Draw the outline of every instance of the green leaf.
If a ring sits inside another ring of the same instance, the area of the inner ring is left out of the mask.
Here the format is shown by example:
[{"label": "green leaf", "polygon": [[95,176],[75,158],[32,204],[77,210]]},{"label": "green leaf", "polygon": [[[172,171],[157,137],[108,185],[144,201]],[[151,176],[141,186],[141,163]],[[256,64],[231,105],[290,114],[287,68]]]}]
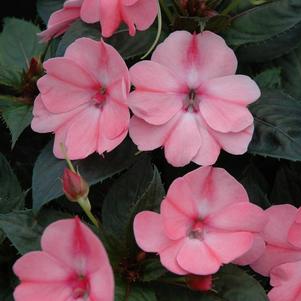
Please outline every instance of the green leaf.
[{"label": "green leaf", "polygon": [[279,169],[276,174],[273,186],[270,197],[273,204],[280,204],[289,203],[297,207],[301,207],[301,165],[295,163],[289,162],[285,162]]},{"label": "green leaf", "polygon": [[22,75],[19,69],[12,66],[10,66],[4,65],[0,63],[0,85],[6,86],[12,88],[17,89],[20,87],[22,78]]},{"label": "green leaf", "polygon": [[288,94],[298,99],[301,99],[301,91],[300,87],[301,79],[301,47],[299,47],[295,50],[290,52],[288,55],[284,56],[277,60],[277,64],[282,68],[283,87],[287,94]]},{"label": "green leaf", "polygon": [[[125,59],[129,59],[143,54],[147,52],[150,47],[155,39],[157,32],[156,26],[152,26],[147,30],[142,32],[138,31],[135,36],[131,37],[127,29],[122,28],[116,31],[111,38],[105,39],[105,42],[113,46],[121,55]],[[58,47],[56,55],[59,56],[63,56],[67,47],[77,39],[82,37],[86,37],[91,38],[98,41],[101,39],[100,29],[98,24],[90,25],[85,23],[80,20],[73,23],[64,35]]]},{"label": "green leaf", "polygon": [[258,74],[254,79],[256,81],[260,88],[280,88],[281,86],[281,69],[279,68],[270,68]]},{"label": "green leaf", "polygon": [[13,171],[4,156],[0,152],[0,213],[8,213],[13,210],[23,208],[24,204],[24,198],[25,196],[19,183]]},{"label": "green leaf", "polygon": [[158,170],[153,168],[148,158],[143,155],[137,163],[114,183],[104,200],[103,206],[102,217],[104,232],[109,234],[122,244],[127,250],[132,248],[135,244],[133,234],[132,225],[135,215],[142,210],[157,210],[164,196],[164,191]]},{"label": "green leaf", "polygon": [[151,288],[142,284],[125,283],[121,279],[117,274],[115,277],[115,296],[114,300],[117,301],[157,301],[157,299],[154,290]]},{"label": "green leaf", "polygon": [[57,220],[68,217],[70,216],[57,211],[51,210],[45,210],[40,213],[36,217],[31,210],[24,210],[22,211],[16,211],[6,214],[0,214],[0,226],[8,238],[18,251],[22,254],[24,254],[30,251],[36,250],[40,249],[40,239],[44,229],[51,223]]},{"label": "green leaf", "polygon": [[[52,147],[54,142],[50,142],[44,149],[36,161],[33,172],[32,190],[33,196],[33,208],[36,213],[44,205],[53,200],[63,195],[62,186],[60,179],[66,166],[65,160],[60,160],[54,157]],[[98,154],[94,154],[83,160],[74,161],[73,163],[83,177],[92,185],[105,180],[117,174],[131,166],[137,157],[135,154],[137,150],[133,143],[128,139],[114,150],[102,156]]]},{"label": "green leaf", "polygon": [[249,275],[241,269],[233,265],[226,265],[218,272],[216,276],[216,280],[214,283],[214,287],[217,291],[219,296],[222,296],[225,300],[238,301],[268,301],[268,298],[264,289],[259,283],[256,279]]},{"label": "green leaf", "polygon": [[233,21],[232,25],[225,33],[226,41],[233,46],[240,46],[237,51],[240,61],[249,61],[260,62],[276,58],[288,52],[294,48],[300,43],[301,25],[301,2],[298,0],[278,0],[248,10],[236,16]]},{"label": "green leaf", "polygon": [[250,164],[247,168],[243,173],[243,177],[241,178],[240,182],[244,187],[248,193],[249,198],[251,202],[265,209],[266,209],[271,206],[271,204],[268,198],[269,185],[263,174],[258,170],[254,164]]},{"label": "green leaf", "polygon": [[279,90],[262,91],[262,96],[258,101],[250,106],[250,109],[254,117],[255,123],[255,130],[253,138],[249,146],[249,152],[255,154],[277,158],[281,158],[296,161],[301,161],[301,103]]},{"label": "green leaf", "polygon": [[47,24],[50,16],[52,13],[62,8],[65,0],[37,0],[37,11],[40,17],[41,17],[45,24]]},{"label": "green leaf", "polygon": [[147,259],[143,261],[142,270],[142,281],[147,282],[155,280],[159,278],[164,275],[167,271],[162,265],[158,257],[155,259]]},{"label": "green leaf", "polygon": [[0,64],[6,66],[20,70],[23,70],[28,68],[31,58],[39,56],[42,52],[45,46],[38,42],[37,32],[40,32],[39,28],[31,23],[23,20],[12,18],[6,18],[4,23],[4,27],[3,31],[0,36]]},{"label": "green leaf", "polygon": [[6,109],[2,112],[2,116],[10,131],[12,138],[12,148],[13,148],[17,140],[22,133],[30,124],[32,120],[32,106],[28,105],[16,104]]},{"label": "green leaf", "polygon": [[[224,299],[212,293],[207,293],[195,292],[187,288],[178,287],[174,285],[160,285],[156,287],[156,291],[157,299],[159,301],[171,301],[169,300],[178,301],[229,301],[226,299]],[[252,301],[261,301],[255,299]],[[240,300],[243,301],[247,301],[245,300]]]}]

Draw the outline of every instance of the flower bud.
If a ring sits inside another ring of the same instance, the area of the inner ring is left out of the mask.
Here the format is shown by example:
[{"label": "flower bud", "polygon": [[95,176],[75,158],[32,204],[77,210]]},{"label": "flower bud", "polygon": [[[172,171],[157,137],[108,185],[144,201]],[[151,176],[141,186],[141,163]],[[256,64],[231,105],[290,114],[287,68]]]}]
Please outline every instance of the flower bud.
[{"label": "flower bud", "polygon": [[81,199],[83,199],[87,198],[89,191],[89,186],[88,184],[78,173],[74,172],[67,168],[65,168],[63,178],[63,190],[66,196],[70,201],[77,202]]},{"label": "flower bud", "polygon": [[212,289],[212,275],[203,276],[197,275],[187,275],[186,278],[186,283],[190,289],[191,288],[192,290],[201,291],[208,291]]}]

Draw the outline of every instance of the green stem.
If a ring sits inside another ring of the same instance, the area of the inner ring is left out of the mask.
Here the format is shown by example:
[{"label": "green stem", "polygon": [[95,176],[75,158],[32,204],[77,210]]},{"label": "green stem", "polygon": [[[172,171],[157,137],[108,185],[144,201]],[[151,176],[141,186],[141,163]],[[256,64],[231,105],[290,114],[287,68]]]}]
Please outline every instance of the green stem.
[{"label": "green stem", "polygon": [[158,27],[157,34],[155,40],[149,49],[141,58],[142,59],[146,58],[153,50],[156,46],[160,38],[162,30],[162,16],[160,6],[159,4],[158,11]]},{"label": "green stem", "polygon": [[76,173],[76,171],[72,163],[68,157],[65,145],[62,142],[60,145],[62,153],[63,153],[64,158],[66,161],[69,168],[72,172]]},{"label": "green stem", "polygon": [[166,5],[164,1],[165,0],[159,0],[159,2],[161,6],[162,7],[164,12],[168,18],[171,25],[173,22],[173,16],[169,9]]},{"label": "green stem", "polygon": [[98,220],[95,218],[91,211],[91,206],[88,198],[84,199],[80,199],[78,202],[78,203],[81,207],[92,223],[98,228],[100,227]]}]

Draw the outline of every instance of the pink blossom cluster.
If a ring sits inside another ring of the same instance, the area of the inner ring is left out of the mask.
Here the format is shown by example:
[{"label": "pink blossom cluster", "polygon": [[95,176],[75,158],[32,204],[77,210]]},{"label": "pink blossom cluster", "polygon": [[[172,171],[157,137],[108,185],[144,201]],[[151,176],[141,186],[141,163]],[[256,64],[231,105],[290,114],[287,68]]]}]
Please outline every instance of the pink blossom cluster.
[{"label": "pink blossom cluster", "polygon": [[[32,129],[41,133],[51,132],[55,133],[54,154],[59,158],[65,158],[60,145],[65,144],[70,159],[83,159],[95,152],[103,154],[116,148],[128,134],[141,151],[148,151],[163,147],[167,162],[177,167],[186,165],[192,162],[203,166],[175,180],[161,204],[160,213],[145,211],[139,213],[135,218],[133,227],[137,243],[142,250],[159,254],[162,265],[175,274],[191,276],[191,287],[209,288],[212,280],[209,276],[217,272],[222,265],[230,263],[249,265],[257,272],[265,276],[270,276],[273,288],[268,295],[271,301],[298,301],[301,297],[301,211],[290,205],[273,206],[265,211],[250,202],[244,187],[223,169],[211,167],[216,161],[222,149],[236,155],[245,153],[253,135],[254,125],[248,106],[260,97],[260,90],[254,81],[247,76],[236,74],[237,60],[234,53],[220,36],[208,31],[197,34],[191,34],[185,31],[176,31],[155,49],[150,60],[140,61],[129,69],[116,49],[103,41],[98,42],[88,38],[80,38],[68,47],[64,56],[47,60],[43,65],[46,73],[38,82],[39,93],[34,105]],[[112,301],[114,294],[113,272],[103,245],[87,226],[76,218],[53,223],[45,230],[41,242],[42,251],[30,252],[16,262],[14,270],[22,282],[15,291],[15,301]],[[154,22],[158,9],[157,0],[67,0],[62,9],[52,14],[48,24],[48,29],[40,35],[46,41],[63,33],[74,20],[79,18],[88,23],[100,22],[103,37],[110,37],[122,22],[128,25],[130,34],[134,36],[136,29],[145,30]],[[76,178],[79,183],[77,194],[88,191],[85,185]],[[196,283],[195,275],[205,276],[205,284]]]}]

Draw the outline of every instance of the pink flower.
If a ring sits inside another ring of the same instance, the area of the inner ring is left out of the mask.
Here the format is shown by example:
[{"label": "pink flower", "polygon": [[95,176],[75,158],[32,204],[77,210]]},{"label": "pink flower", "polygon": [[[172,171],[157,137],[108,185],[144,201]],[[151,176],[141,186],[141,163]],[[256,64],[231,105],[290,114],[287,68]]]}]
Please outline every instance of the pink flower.
[{"label": "pink flower", "polygon": [[268,217],[268,221],[262,235],[263,238],[266,242],[266,248],[264,254],[256,261],[251,265],[252,269],[264,276],[268,276],[273,268],[282,264],[285,263],[301,260],[301,236],[299,236],[299,242],[295,241],[294,237],[290,231],[295,222],[299,221],[297,215],[297,208],[288,204],[283,205],[276,205],[269,208],[265,211]]},{"label": "pink flower", "polygon": [[158,0],[83,0],[83,4],[81,10],[81,18],[84,22],[91,23],[100,22],[102,30],[102,36],[109,37],[113,34],[122,22],[126,23],[129,29],[129,33],[133,36],[136,32],[136,28],[139,30],[145,30],[151,26],[157,16],[158,10]]},{"label": "pink flower", "polygon": [[212,275],[201,276],[199,275],[187,275],[185,279],[188,286],[190,288],[193,290],[198,291],[205,292],[203,291],[208,291],[212,289]]},{"label": "pink flower", "polygon": [[109,262],[107,254],[102,244],[89,228],[77,218],[73,219],[61,220],[50,225],[45,230],[41,240],[42,251],[36,251],[28,253],[19,259],[15,264],[13,268],[14,272],[20,278],[21,284],[15,289],[14,296],[16,301],[78,301],[82,300],[91,301],[113,301],[114,297],[114,282],[112,269]]},{"label": "pink flower", "polygon": [[271,273],[271,279],[270,283],[274,288],[269,292],[268,296],[270,301],[301,301],[301,261],[296,262],[283,264],[273,269]]},{"label": "pink flower", "polygon": [[161,205],[161,213],[146,211],[139,213],[134,219],[134,232],[137,243],[141,249],[147,252],[159,252],[161,263],[169,270],[177,274],[184,274],[208,275],[216,273],[221,265],[229,263],[243,255],[252,248],[255,235],[262,230],[266,221],[264,210],[249,202],[247,194],[242,185],[238,182],[224,170],[219,168],[203,167],[187,174],[183,177],[175,180],[170,187],[166,196]]},{"label": "pink flower", "polygon": [[100,154],[112,150],[122,142],[127,134],[130,115],[125,101],[129,93],[130,85],[128,70],[126,64],[115,49],[102,41],[98,42],[87,38],[80,38],[68,47],[64,57],[50,59],[43,64],[47,74],[38,81],[38,87],[41,93],[37,98],[34,105],[32,127],[34,131],[42,133],[55,132],[54,154],[59,158],[63,158],[60,145],[62,143],[66,146],[69,158],[74,159],[84,158],[96,151]]},{"label": "pink flower", "polygon": [[81,7],[83,0],[67,0],[64,4],[63,8],[53,13],[50,17],[47,25],[47,29],[39,34],[41,41],[46,42],[54,38],[59,36],[65,32],[74,21],[80,17]]},{"label": "pink flower", "polygon": [[232,154],[241,154],[245,152],[252,137],[253,129],[253,118],[246,106],[260,97],[259,87],[249,77],[242,75],[234,75],[237,67],[237,61],[233,52],[218,35],[208,31],[195,35],[182,31],[172,33],[154,52],[151,61],[142,61],[133,66],[130,70],[131,79],[137,89],[129,95],[128,104],[135,115],[130,122],[130,135],[140,150],[152,150],[164,145],[166,159],[174,166],[183,166],[192,161],[201,165],[211,165],[216,162],[221,148]]},{"label": "pink flower", "polygon": [[93,23],[100,22],[103,37],[110,37],[116,30],[122,22],[126,23],[129,29],[129,34],[134,36],[136,32],[136,28],[142,31],[148,29],[154,21],[158,12],[158,4],[157,0],[67,0],[65,3],[63,8],[53,13],[50,18],[47,26],[47,30],[43,31],[40,35],[43,41],[45,42],[64,33],[67,30],[71,23],[80,18],[87,23]]}]

